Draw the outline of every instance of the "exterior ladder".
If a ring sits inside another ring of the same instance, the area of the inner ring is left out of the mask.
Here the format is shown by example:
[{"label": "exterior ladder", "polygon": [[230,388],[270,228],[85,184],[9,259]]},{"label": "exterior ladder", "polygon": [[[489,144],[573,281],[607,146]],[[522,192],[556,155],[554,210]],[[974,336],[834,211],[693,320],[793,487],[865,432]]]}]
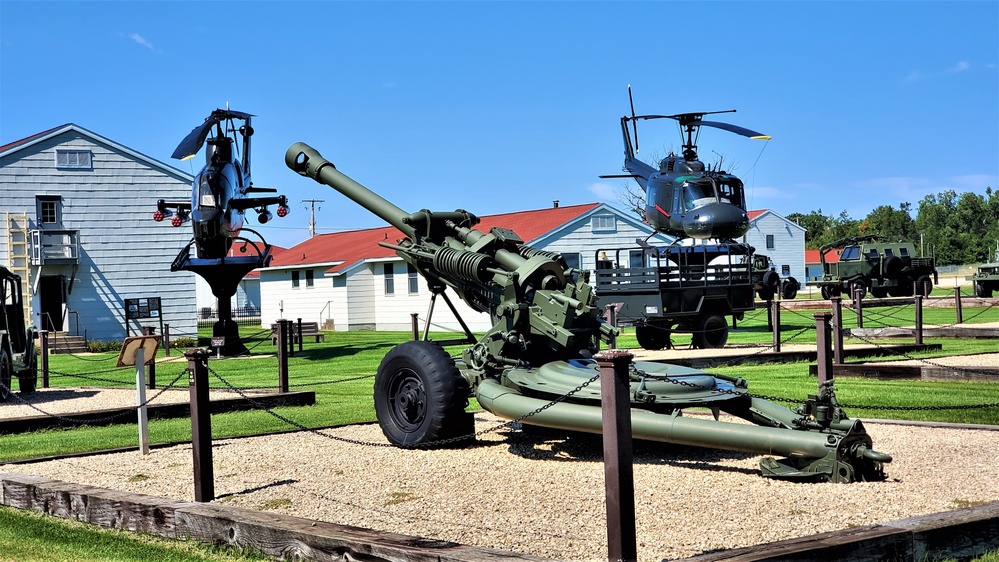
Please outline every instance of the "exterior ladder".
[{"label": "exterior ladder", "polygon": [[25,321],[31,324],[31,306],[30,259],[30,247],[29,224],[26,212],[19,215],[6,212],[6,218],[8,239],[7,244],[9,268],[12,272],[20,276],[21,280]]}]

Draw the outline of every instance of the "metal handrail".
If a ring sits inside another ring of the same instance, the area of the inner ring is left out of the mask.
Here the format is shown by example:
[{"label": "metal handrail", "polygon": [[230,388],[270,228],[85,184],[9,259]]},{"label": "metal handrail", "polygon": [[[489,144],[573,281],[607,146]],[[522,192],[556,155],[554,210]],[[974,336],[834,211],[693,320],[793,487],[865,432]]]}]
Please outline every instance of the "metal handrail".
[{"label": "metal handrail", "polygon": [[[333,301],[329,300],[321,310],[318,316],[320,323],[321,328],[323,324],[323,313],[329,308],[330,308]],[[331,320],[332,316],[332,311],[330,311],[330,315],[326,318]]]}]

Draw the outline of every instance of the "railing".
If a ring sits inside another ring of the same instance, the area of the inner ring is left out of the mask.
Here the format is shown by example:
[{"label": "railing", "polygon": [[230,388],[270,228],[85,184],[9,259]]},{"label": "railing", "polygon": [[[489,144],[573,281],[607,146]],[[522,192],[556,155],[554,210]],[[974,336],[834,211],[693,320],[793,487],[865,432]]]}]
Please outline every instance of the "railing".
[{"label": "railing", "polygon": [[[232,318],[235,323],[240,326],[260,326],[261,320],[261,310],[254,306],[237,307],[232,310]],[[198,328],[212,328],[215,323],[219,320],[217,310],[209,307],[204,307],[199,310],[198,317]]]},{"label": "railing", "polygon": [[[318,315],[320,321],[320,325],[321,329],[332,329],[332,310],[331,306],[333,301],[327,301],[325,305]],[[329,308],[329,313],[324,322],[323,315]]]}]

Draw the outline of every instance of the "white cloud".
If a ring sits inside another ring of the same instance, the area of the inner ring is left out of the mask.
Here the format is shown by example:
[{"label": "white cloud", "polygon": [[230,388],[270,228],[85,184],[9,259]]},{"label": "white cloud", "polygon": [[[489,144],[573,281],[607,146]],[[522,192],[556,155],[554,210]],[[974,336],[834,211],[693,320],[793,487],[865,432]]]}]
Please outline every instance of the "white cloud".
[{"label": "white cloud", "polygon": [[963,61],[959,61],[955,66],[949,69],[949,72],[954,73],[959,73],[968,70],[971,66],[969,62]]},{"label": "white cloud", "polygon": [[157,50],[150,41],[145,38],[141,35],[137,33],[133,33],[128,35],[129,38],[136,43],[151,50],[155,52]]},{"label": "white cloud", "polygon": [[598,182],[589,185],[587,189],[597,197],[599,201],[614,202],[619,201],[624,192],[624,190],[606,183]]}]

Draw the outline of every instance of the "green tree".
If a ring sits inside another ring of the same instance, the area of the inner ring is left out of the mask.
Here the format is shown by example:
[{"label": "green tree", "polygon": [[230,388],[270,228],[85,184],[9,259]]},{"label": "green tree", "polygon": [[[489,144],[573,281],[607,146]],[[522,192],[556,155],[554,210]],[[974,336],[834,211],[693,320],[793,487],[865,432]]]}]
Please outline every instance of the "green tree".
[{"label": "green tree", "polygon": [[892,240],[907,241],[912,241],[914,222],[911,214],[911,204],[907,202],[899,205],[898,210],[886,205],[878,206],[861,221],[858,228],[860,234],[871,234],[880,235]]},{"label": "green tree", "polygon": [[828,230],[832,221],[831,217],[823,215],[821,209],[806,214],[796,213],[789,214],[786,218],[792,221],[806,229],[805,238],[806,248],[814,249],[820,247],[814,242],[817,238],[821,238]]}]

